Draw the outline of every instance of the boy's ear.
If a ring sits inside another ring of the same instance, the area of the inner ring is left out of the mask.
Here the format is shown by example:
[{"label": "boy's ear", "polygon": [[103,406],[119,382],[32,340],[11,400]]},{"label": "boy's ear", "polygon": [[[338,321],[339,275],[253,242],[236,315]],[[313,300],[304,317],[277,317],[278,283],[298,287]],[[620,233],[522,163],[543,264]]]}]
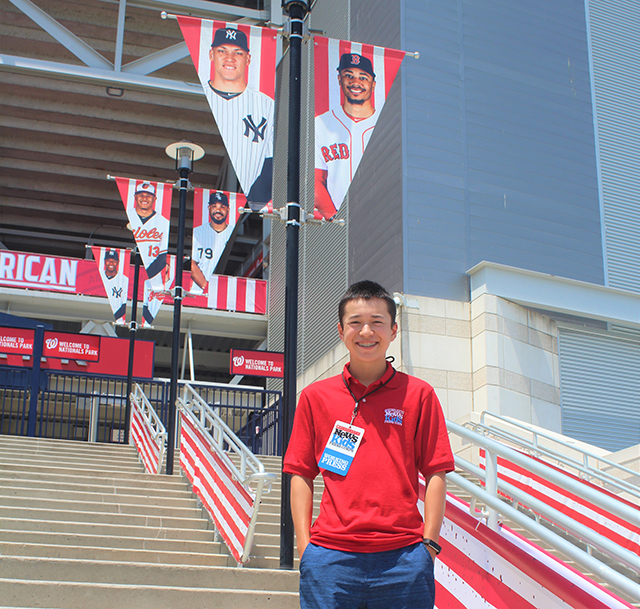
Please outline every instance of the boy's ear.
[{"label": "boy's ear", "polygon": [[398,326],[397,322],[393,324],[392,327],[391,341],[395,340],[396,336],[397,336]]},{"label": "boy's ear", "polygon": [[342,341],[344,342],[344,330],[340,321],[337,324],[339,336]]}]

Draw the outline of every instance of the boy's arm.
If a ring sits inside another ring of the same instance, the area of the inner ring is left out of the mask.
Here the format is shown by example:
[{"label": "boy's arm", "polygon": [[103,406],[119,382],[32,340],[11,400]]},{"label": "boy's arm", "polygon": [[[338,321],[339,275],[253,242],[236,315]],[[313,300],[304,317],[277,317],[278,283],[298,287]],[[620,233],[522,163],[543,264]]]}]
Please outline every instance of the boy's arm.
[{"label": "boy's arm", "polygon": [[299,475],[292,475],[290,496],[291,498],[291,511],[296,534],[298,554],[301,559],[309,542],[313,505],[313,491],[314,487],[312,479],[303,477]]},{"label": "boy's arm", "polygon": [[[424,505],[424,526],[423,537],[438,542],[441,527],[444,516],[446,501],[446,476],[445,472],[436,472],[426,479],[426,489]],[[427,547],[434,561],[436,556],[435,551]]]}]

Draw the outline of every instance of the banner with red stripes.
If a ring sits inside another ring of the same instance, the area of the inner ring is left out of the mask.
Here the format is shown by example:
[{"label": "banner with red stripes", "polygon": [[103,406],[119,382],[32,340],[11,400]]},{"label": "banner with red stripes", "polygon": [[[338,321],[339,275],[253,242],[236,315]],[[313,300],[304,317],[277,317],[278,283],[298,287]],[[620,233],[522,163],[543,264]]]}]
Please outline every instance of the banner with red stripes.
[{"label": "banner with red stripes", "polygon": [[116,182],[129,220],[129,224],[140,253],[143,263],[153,290],[158,291],[162,290],[167,256],[170,222],[172,185],[144,180],[116,177]]},{"label": "banner with red stripes", "polygon": [[[553,483],[506,459],[498,456],[498,477],[522,490],[573,519],[630,551],[640,554],[640,528],[598,506],[558,485]],[[525,453],[521,454],[544,465],[582,484],[596,492],[601,493],[638,511],[640,518],[640,507],[588,481],[579,478],[573,474]],[[480,466],[485,468],[484,449],[480,449]]]},{"label": "banner with red stripes", "polygon": [[273,157],[275,75],[276,70],[277,34],[276,30],[231,22],[214,21],[182,16],[178,16],[178,22],[230,159],[243,191],[250,202],[259,203],[258,209],[271,200]]},{"label": "banner with red stripes", "polygon": [[401,51],[370,45],[316,36],[314,40],[315,128],[315,218],[333,219],[339,209],[357,170],[405,54]]},{"label": "banner with red stripes", "polygon": [[151,429],[147,424],[138,404],[133,399],[131,402],[131,420],[130,435],[145,467],[147,473],[154,474],[158,474],[159,458],[159,446],[153,441]]},{"label": "banner with red stripes", "polygon": [[191,483],[195,494],[199,497],[236,561],[242,562],[243,551],[254,509],[255,495],[237,481],[222,460],[209,446],[210,441],[190,412],[181,410],[181,429],[180,466]]},{"label": "banner with red stripes", "polygon": [[266,282],[262,281],[237,277],[214,275],[209,282],[208,306],[213,309],[262,314],[266,314],[266,301],[267,295]]},{"label": "banner with red stripes", "polygon": [[124,324],[126,320],[126,308],[128,296],[130,261],[130,250],[91,246],[92,252],[98,267],[98,271],[117,324]]},{"label": "banner with red stripes", "polygon": [[[442,550],[435,565],[436,593],[435,608],[440,609],[476,609],[480,607],[491,609],[546,609],[558,607],[569,609],[631,609],[632,606],[593,581],[520,535],[502,525],[497,533],[469,512],[469,505],[448,493],[445,516],[439,539]],[[424,497],[424,479],[420,478],[421,492]],[[420,510],[424,506],[420,500]]]},{"label": "banner with red stripes", "polygon": [[246,197],[242,194],[223,191],[199,188],[194,188],[194,207],[191,264],[191,293],[200,294],[207,291],[207,285],[211,278],[239,219],[240,211],[246,204]]}]

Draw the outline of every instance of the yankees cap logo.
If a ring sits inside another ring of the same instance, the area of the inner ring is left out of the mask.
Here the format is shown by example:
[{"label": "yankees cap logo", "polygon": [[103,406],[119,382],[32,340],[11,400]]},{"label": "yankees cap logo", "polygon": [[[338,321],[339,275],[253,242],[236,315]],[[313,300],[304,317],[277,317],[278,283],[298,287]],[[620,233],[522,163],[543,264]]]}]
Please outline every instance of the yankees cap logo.
[{"label": "yankees cap logo", "polygon": [[253,119],[251,115],[249,115],[243,119],[245,126],[244,137],[250,137],[251,132],[253,135],[252,143],[253,141],[255,143],[265,139],[265,132],[267,124],[267,119],[263,117],[258,125],[255,124]]},{"label": "yankees cap logo", "polygon": [[227,29],[226,32],[226,38],[236,41],[237,31],[232,29]]},{"label": "yankees cap logo", "polygon": [[354,65],[359,65],[360,61],[360,56],[357,54],[352,54],[351,57],[351,64]]}]

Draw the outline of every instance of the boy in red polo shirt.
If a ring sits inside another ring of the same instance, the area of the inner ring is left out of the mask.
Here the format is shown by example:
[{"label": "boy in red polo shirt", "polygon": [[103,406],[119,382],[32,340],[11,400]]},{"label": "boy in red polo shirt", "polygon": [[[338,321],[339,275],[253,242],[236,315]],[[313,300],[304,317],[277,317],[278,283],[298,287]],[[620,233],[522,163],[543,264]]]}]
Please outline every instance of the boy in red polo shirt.
[{"label": "boy in red polo shirt", "polygon": [[[283,471],[291,476],[291,506],[301,564],[300,596],[302,609],[432,609],[434,604],[434,559],[439,551],[438,538],[444,514],[446,488],[445,473],[455,469],[442,410],[433,388],[424,381],[395,370],[386,359],[386,351],[397,335],[396,305],[384,288],[375,282],[363,281],[352,285],[340,302],[338,331],[351,356],[341,375],[312,384],[301,393]],[[325,485],[319,517],[312,523],[313,479],[321,472]],[[423,516],[417,508],[419,471],[426,477],[427,485]]]}]

